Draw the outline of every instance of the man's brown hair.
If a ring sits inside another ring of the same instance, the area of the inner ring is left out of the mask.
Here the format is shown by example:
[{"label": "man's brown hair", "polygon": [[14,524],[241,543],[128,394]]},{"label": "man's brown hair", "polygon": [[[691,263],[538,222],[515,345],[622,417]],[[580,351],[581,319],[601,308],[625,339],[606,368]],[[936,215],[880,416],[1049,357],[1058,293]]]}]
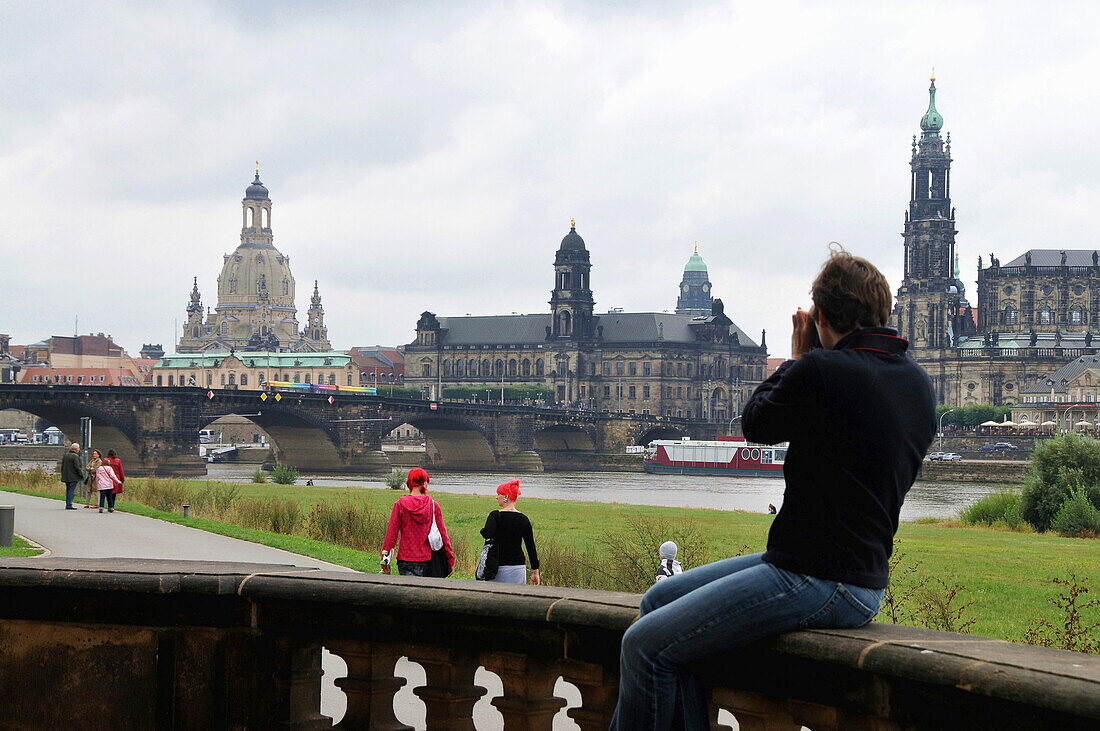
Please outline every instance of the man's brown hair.
[{"label": "man's brown hair", "polygon": [[885,277],[875,266],[865,259],[851,255],[839,245],[833,245],[830,255],[822,267],[811,288],[812,299],[817,310],[824,314],[831,327],[840,335],[860,328],[886,326],[890,319],[892,308],[892,293]]}]

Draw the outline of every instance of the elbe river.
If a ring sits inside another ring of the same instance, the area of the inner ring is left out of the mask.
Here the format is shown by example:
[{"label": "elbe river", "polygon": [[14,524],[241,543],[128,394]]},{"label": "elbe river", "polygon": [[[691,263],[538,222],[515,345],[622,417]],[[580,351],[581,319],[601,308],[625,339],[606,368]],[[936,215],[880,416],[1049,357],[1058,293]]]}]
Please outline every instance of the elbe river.
[{"label": "elbe river", "polygon": [[[521,482],[521,492],[526,497],[660,506],[705,508],[766,513],[769,503],[781,508],[784,484],[782,478],[659,475],[631,472],[552,472],[548,473],[436,472],[429,470],[431,476],[430,491],[484,495],[491,502],[497,485],[517,477]],[[941,519],[956,517],[960,509],[998,489],[996,485],[968,483],[935,483],[918,481],[906,496],[900,519],[908,521],[929,517]],[[312,475],[303,473],[298,480],[299,486],[311,478],[315,485],[339,486],[382,487],[381,477],[357,475]],[[247,483],[258,465],[220,463],[208,465],[209,474],[204,479]]]}]

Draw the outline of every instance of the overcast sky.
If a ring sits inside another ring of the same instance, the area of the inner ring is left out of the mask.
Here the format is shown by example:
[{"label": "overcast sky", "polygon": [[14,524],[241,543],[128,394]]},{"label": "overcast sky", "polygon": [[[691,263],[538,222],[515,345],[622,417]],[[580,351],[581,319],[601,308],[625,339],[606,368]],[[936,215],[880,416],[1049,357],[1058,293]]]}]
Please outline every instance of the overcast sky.
[{"label": "overcast sky", "polygon": [[548,311],[553,255],[573,216],[591,254],[597,312],[673,310],[682,271],[696,240],[727,314],[755,339],[765,327],[772,356],[789,354],[790,311],[809,302],[808,286],[833,240],[879,264],[896,289],[900,279],[911,139],[927,106],[928,75],[936,66],[937,104],[953,142],[952,190],[963,276],[973,303],[977,255],[1008,260],[1030,248],[1097,248],[1095,216],[1100,206],[1100,22],[1096,3],[693,3],[13,2],[0,1],[0,268],[5,310],[0,326],[18,344],[72,331],[110,333],[134,354],[147,341],[174,350],[174,321],[182,323],[194,275],[206,305],[214,306],[222,256],[239,244],[241,199],[257,158],[272,198],[275,245],[291,258],[302,322],[314,278],[319,282],[334,347],[411,342],[420,311],[449,315]]}]

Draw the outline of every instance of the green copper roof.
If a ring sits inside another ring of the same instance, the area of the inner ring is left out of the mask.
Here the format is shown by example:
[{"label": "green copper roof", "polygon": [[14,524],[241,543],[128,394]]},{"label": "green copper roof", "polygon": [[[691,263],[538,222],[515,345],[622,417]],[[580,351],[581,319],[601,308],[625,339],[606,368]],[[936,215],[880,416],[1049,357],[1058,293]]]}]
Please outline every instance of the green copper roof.
[{"label": "green copper roof", "polygon": [[691,255],[684,269],[685,272],[707,272],[707,267],[697,250]]},{"label": "green copper roof", "polygon": [[930,99],[928,109],[925,114],[921,119],[920,126],[925,136],[938,136],[938,132],[943,126],[943,118],[936,109],[935,104],[935,96],[936,90],[934,82],[935,78],[933,75],[929,89]]},{"label": "green copper roof", "polygon": [[239,351],[234,353],[220,352],[172,354],[164,356],[154,368],[184,368],[193,367],[208,368],[215,367],[230,356],[240,361],[247,367],[274,367],[278,368],[309,367],[345,367],[351,360],[347,353],[331,351],[294,353],[288,352],[243,352]]}]

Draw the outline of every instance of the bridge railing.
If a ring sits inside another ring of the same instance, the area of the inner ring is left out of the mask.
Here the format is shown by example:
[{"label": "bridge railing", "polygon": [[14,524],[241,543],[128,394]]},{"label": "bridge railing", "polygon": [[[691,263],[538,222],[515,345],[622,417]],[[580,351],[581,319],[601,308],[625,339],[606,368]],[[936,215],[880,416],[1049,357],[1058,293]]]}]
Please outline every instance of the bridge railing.
[{"label": "bridge railing", "polygon": [[[407,681],[394,673],[401,656],[421,665],[427,682],[412,691],[424,703],[427,729],[474,728],[473,707],[487,690],[474,682],[479,667],[499,675],[504,694],[491,700],[508,729],[548,729],[567,702],[554,693],[559,678],[577,687],[581,703],[563,711],[582,729],[606,729],[617,695],[618,652],[622,634],[636,616],[638,596],[601,592],[315,571],[284,566],[129,560],[5,559],[0,570],[0,688],[6,701],[0,725],[6,728],[162,727],[327,728],[333,721],[320,713],[322,646],[345,659],[349,672],[335,683],[348,697],[338,728],[407,729],[394,712],[394,695]],[[716,659],[698,668],[710,687],[713,729],[730,714],[745,728],[793,729],[998,728],[1095,728],[1100,721],[1100,658],[961,635],[877,624],[859,630],[795,632]]]}]

